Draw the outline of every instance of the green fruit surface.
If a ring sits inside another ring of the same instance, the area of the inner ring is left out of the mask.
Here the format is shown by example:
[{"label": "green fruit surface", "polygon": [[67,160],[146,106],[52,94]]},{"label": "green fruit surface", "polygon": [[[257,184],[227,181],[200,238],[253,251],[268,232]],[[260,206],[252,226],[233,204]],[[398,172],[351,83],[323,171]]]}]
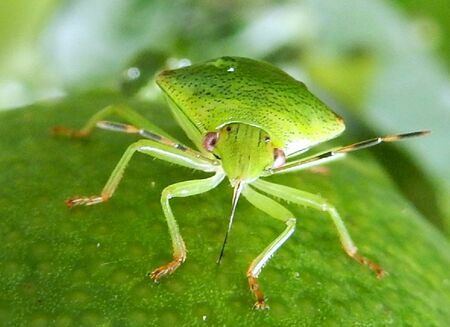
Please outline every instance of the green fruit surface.
[{"label": "green fruit surface", "polygon": [[[158,285],[151,282],[145,274],[171,259],[171,243],[159,201],[162,188],[175,182],[209,176],[138,154],[133,158],[118,190],[108,203],[90,207],[65,208],[64,200],[73,195],[97,195],[128,144],[135,140],[133,136],[97,130],[89,140],[73,140],[50,136],[49,129],[56,125],[79,127],[91,115],[105,105],[128,101],[114,93],[96,92],[51,103],[44,103],[0,114],[0,324],[7,326],[359,326],[448,326],[450,319],[450,247],[448,241],[403,198],[369,152],[359,153],[329,165],[327,171],[320,173],[308,171],[272,177],[268,180],[320,194],[336,206],[361,252],[383,266],[390,274],[382,280],[377,280],[371,271],[348,258],[342,250],[335,230],[329,218],[320,212],[287,204],[299,219],[295,233],[263,270],[260,280],[271,307],[271,311],[257,312],[251,309],[254,300],[248,289],[245,272],[252,259],[284,229],[284,225],[253,208],[244,199],[239,203],[225,256],[220,266],[215,264],[228,222],[232,190],[227,181],[211,192],[199,196],[171,200],[172,206],[189,251],[186,263],[177,271]],[[128,103],[179,139],[186,139],[163,104]]]}]

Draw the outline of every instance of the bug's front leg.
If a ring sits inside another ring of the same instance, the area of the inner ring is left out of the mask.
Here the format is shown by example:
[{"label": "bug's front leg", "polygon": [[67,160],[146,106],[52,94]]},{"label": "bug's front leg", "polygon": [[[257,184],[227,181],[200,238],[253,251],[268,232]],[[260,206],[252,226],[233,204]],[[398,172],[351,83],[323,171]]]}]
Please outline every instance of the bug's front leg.
[{"label": "bug's front leg", "polygon": [[250,203],[259,209],[265,212],[269,215],[284,222],[287,226],[283,232],[252,261],[247,271],[247,276],[250,288],[256,299],[254,309],[261,310],[269,309],[258,280],[258,277],[262,269],[268,261],[293,233],[295,229],[296,220],[291,212],[275,201],[257,192],[249,186],[246,186],[243,191],[243,194]]},{"label": "bug's front leg", "polygon": [[195,195],[206,192],[214,188],[224,179],[224,173],[218,173],[215,175],[206,179],[187,181],[171,185],[165,188],[162,193],[161,199],[161,203],[168,225],[170,235],[172,240],[173,250],[173,260],[170,262],[152,271],[149,276],[153,281],[158,282],[160,278],[173,272],[186,260],[186,248],[170,206],[169,201],[171,198],[178,197],[186,197]]},{"label": "bug's front leg", "polygon": [[268,193],[273,194],[284,200],[308,207],[327,212],[332,220],[338,232],[341,243],[346,253],[361,264],[366,265],[376,274],[377,278],[381,279],[386,273],[380,265],[359,254],[357,248],[354,244],[340,216],[335,208],[320,196],[282,185],[267,182],[260,179],[252,184],[258,189]]},{"label": "bug's front leg", "polygon": [[66,206],[71,207],[81,205],[92,205],[107,201],[111,198],[122,178],[125,170],[132,157],[137,151],[163,160],[183,166],[207,172],[214,172],[218,169],[214,162],[191,149],[176,143],[170,145],[166,144],[162,144],[152,140],[140,140],[130,145],[125,152],[116,166],[104,187],[100,195],[84,197],[74,197],[66,200]]}]

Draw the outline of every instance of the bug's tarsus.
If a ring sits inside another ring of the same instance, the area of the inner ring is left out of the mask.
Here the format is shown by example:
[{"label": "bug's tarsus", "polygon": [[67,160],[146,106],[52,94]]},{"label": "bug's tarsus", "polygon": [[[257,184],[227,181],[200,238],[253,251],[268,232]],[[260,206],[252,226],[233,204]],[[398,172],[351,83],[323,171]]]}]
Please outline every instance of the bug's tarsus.
[{"label": "bug's tarsus", "polygon": [[271,308],[267,305],[267,304],[263,293],[258,282],[257,277],[255,277],[248,275],[248,280],[250,288],[250,289],[253,293],[255,295],[256,301],[253,307],[256,310],[267,310]]},{"label": "bug's tarsus", "polygon": [[155,283],[159,283],[160,279],[163,277],[171,274],[185,261],[186,257],[185,255],[179,255],[181,256],[176,256],[172,261],[167,264],[157,268],[150,273],[149,272],[148,277],[154,281]]},{"label": "bug's tarsus", "polygon": [[384,277],[389,274],[378,264],[361,255],[358,253],[348,253],[350,257],[351,257],[355,260],[361,264],[366,266],[370,269],[375,273],[377,278],[380,279],[384,278]]},{"label": "bug's tarsus", "polygon": [[52,128],[51,127],[50,131],[53,135],[62,136],[73,138],[82,138],[87,137],[89,133],[83,130],[81,130],[69,128],[62,126],[56,126]]},{"label": "bug's tarsus", "polygon": [[111,197],[103,193],[103,195],[99,195],[86,197],[75,197],[65,200],[65,203],[67,207],[71,208],[75,206],[78,206],[82,205],[87,206],[94,205],[99,203],[106,202]]},{"label": "bug's tarsus", "polygon": [[236,207],[242,190],[242,187],[245,185],[240,181],[239,181],[235,184],[234,189],[232,201],[232,211],[229,220],[228,228],[225,235],[220,254],[217,261],[217,264],[220,264],[222,257],[223,257],[225,248],[230,230],[232,225]]}]

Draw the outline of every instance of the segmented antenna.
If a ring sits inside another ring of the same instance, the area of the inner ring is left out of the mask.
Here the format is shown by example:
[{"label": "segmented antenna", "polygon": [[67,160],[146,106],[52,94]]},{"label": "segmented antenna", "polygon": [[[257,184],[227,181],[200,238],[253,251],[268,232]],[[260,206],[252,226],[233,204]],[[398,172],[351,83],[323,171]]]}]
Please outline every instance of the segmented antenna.
[{"label": "segmented antenna", "polygon": [[377,145],[381,143],[396,142],[408,138],[424,136],[432,133],[428,130],[424,130],[420,131],[417,131],[399,134],[388,135],[383,137],[378,137],[366,140],[345,146],[338,147],[331,150],[313,155],[309,157],[289,162],[280,167],[272,169],[272,173],[288,172],[302,169],[313,166],[333,160],[343,156],[350,152],[356,151]]}]

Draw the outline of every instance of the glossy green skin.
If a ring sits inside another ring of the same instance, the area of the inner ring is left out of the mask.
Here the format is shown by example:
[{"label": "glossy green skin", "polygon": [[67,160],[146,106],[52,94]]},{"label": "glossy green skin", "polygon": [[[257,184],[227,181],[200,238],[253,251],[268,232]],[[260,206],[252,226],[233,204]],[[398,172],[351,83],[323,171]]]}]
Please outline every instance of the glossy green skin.
[{"label": "glossy green skin", "polygon": [[246,58],[236,57],[223,57],[179,69],[163,71],[157,78],[156,82],[166,94],[171,102],[198,131],[202,135],[210,131],[218,130],[225,125],[234,122],[246,124],[261,128],[270,135],[273,146],[284,150],[285,154],[288,156],[335,137],[345,130],[344,121],[309,91],[303,83],[296,80],[278,68],[267,63]]}]

